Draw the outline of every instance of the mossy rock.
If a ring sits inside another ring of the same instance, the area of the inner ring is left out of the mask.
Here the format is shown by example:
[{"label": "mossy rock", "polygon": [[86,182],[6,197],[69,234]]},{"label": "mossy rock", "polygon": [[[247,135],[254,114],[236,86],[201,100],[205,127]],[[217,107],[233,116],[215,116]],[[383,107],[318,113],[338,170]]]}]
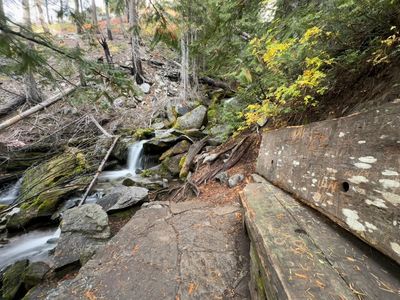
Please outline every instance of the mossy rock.
[{"label": "mossy rock", "polygon": [[24,283],[23,285],[24,274],[29,262],[28,260],[21,260],[6,269],[3,276],[2,297],[6,300],[11,300],[23,296],[24,292]]},{"label": "mossy rock", "polygon": [[184,156],[183,154],[179,154],[171,157],[167,157],[162,163],[162,168],[168,171],[171,175],[175,176],[179,175],[181,169],[180,162],[182,158]]},{"label": "mossy rock", "polygon": [[4,204],[0,204],[0,212],[8,208],[9,206]]},{"label": "mossy rock", "polygon": [[191,145],[191,143],[190,142],[186,140],[182,140],[171,148],[164,152],[159,159],[161,161],[162,161],[167,158],[175,155],[184,153],[188,151]]},{"label": "mossy rock", "polygon": [[78,190],[82,190],[91,180],[90,176],[84,176],[85,173],[93,171],[85,156],[79,149],[73,148],[68,148],[64,153],[54,158],[35,167],[28,169],[24,174],[19,198],[16,200],[23,203],[20,208],[20,212],[15,214],[10,217],[7,223],[8,230],[16,230],[26,226],[32,221],[37,218],[50,217],[56,210],[62,199],[73,192]]},{"label": "mossy rock", "polygon": [[154,129],[152,128],[139,128],[135,131],[134,136],[137,140],[141,140],[150,138],[154,137]]}]

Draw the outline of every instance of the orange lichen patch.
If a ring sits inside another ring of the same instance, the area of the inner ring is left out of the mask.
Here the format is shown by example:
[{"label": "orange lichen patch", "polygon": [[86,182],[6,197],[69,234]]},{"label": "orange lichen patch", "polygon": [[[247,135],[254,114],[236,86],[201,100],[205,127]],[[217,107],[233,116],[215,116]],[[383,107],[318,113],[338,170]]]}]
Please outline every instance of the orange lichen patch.
[{"label": "orange lichen patch", "polygon": [[92,300],[96,300],[97,298],[92,291],[86,291],[85,294],[84,294],[87,299]]},{"label": "orange lichen patch", "polygon": [[196,290],[198,286],[198,285],[192,282],[189,284],[188,293],[190,296],[191,296]]}]

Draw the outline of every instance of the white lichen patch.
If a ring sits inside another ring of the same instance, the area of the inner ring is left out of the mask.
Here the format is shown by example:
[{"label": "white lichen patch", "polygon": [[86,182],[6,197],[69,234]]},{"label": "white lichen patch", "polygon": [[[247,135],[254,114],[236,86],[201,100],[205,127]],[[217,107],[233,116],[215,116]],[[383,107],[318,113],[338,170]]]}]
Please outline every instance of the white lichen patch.
[{"label": "white lichen patch", "polygon": [[378,229],[374,224],[367,222],[365,222],[365,226],[367,227],[368,232],[372,233],[373,231]]},{"label": "white lichen patch", "polygon": [[365,140],[362,140],[358,141],[358,144],[366,144],[366,141]]},{"label": "white lichen patch", "polygon": [[345,222],[350,228],[356,231],[365,231],[365,227],[359,220],[359,216],[357,211],[345,208],[341,210],[343,214],[346,218]]},{"label": "white lichen patch", "polygon": [[327,171],[331,173],[335,173],[339,172],[335,169],[331,168],[327,167],[329,168],[326,168]]},{"label": "white lichen patch", "polygon": [[375,206],[379,208],[389,208],[386,205],[384,200],[382,199],[376,199],[372,201],[373,200],[368,199],[364,201],[367,205],[371,205]]},{"label": "white lichen patch", "polygon": [[348,157],[352,160],[354,160],[356,158],[354,157]]},{"label": "white lichen patch", "polygon": [[391,170],[384,170],[383,172],[382,170],[382,175],[387,176],[399,176],[399,173],[395,171]]},{"label": "white lichen patch", "polygon": [[400,254],[400,246],[399,244],[395,242],[391,242],[390,244],[392,249],[393,249],[393,251],[397,253],[399,256]]},{"label": "white lichen patch", "polygon": [[300,164],[300,162],[295,160],[293,162],[294,167],[295,166],[299,166]]},{"label": "white lichen patch", "polygon": [[347,180],[351,182],[352,183],[357,184],[364,183],[368,183],[369,181],[366,177],[362,176],[353,176]]},{"label": "white lichen patch", "polygon": [[329,200],[327,202],[328,205],[333,205],[333,202]]},{"label": "white lichen patch", "polygon": [[307,188],[305,187],[302,188],[303,191],[307,191]]},{"label": "white lichen patch", "polygon": [[400,182],[398,181],[386,179],[380,179],[379,181],[385,189],[397,188],[400,187]]},{"label": "white lichen patch", "polygon": [[321,194],[317,192],[317,194],[316,192],[313,196],[313,200],[316,202],[320,202],[321,198]]},{"label": "white lichen patch", "polygon": [[356,192],[357,193],[364,195],[366,195],[366,190],[361,188],[357,186],[352,186],[352,190]]},{"label": "white lichen patch", "polygon": [[355,166],[360,169],[370,169],[372,166],[370,164],[359,162],[361,163],[354,163]]},{"label": "white lichen patch", "polygon": [[339,135],[339,137],[344,137],[345,135],[345,133],[344,132],[340,132]]},{"label": "white lichen patch", "polygon": [[381,134],[380,139],[384,139],[388,137],[387,135],[382,135]]},{"label": "white lichen patch", "polygon": [[288,182],[290,184],[294,183],[292,181],[292,180],[289,179]]},{"label": "white lichen patch", "polygon": [[387,192],[383,192],[382,195],[385,199],[395,205],[395,206],[400,205],[400,195],[398,195],[393,193]]},{"label": "white lichen patch", "polygon": [[314,184],[318,182],[319,181],[315,178],[313,178],[312,180],[312,184],[313,182]]},{"label": "white lichen patch", "polygon": [[359,160],[360,161],[364,163],[368,163],[371,164],[376,162],[378,160],[375,157],[371,156],[366,156],[364,157],[360,157]]},{"label": "white lichen patch", "polygon": [[333,194],[328,192],[326,192],[326,195],[330,197],[333,197]]}]

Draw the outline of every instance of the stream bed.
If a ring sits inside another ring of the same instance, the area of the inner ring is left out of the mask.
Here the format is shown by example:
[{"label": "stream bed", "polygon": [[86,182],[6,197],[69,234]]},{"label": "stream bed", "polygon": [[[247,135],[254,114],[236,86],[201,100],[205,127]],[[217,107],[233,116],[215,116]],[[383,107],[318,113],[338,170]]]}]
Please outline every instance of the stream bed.
[{"label": "stream bed", "polygon": [[[60,236],[61,231],[59,227],[37,229],[22,233],[6,239],[6,243],[0,244],[0,270],[22,259],[28,259],[32,261],[41,261],[50,262],[49,251],[53,250],[57,245],[57,241]],[[147,141],[140,141],[128,146],[127,166],[120,170],[102,172],[99,178],[99,182],[110,181],[122,178],[128,175],[133,176],[137,176],[137,170],[143,168],[143,144]],[[21,185],[22,178],[1,193],[0,194],[0,204],[5,204],[10,205],[17,199]],[[81,197],[73,197],[63,202],[63,206],[74,207],[79,201]],[[102,196],[97,193],[87,198],[86,203],[94,203]]]}]

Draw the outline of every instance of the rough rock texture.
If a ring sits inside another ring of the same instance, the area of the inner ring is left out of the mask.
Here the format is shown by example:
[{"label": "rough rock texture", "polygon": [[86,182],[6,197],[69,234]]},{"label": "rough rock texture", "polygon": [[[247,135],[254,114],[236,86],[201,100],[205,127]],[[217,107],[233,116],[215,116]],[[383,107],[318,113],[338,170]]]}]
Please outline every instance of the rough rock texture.
[{"label": "rough rock texture", "polygon": [[156,190],[162,188],[168,187],[168,183],[163,181],[163,180],[147,178],[137,177],[132,177],[134,176],[130,177],[126,177],[122,182],[123,185],[129,187],[137,186],[146,188],[150,190]]},{"label": "rough rock texture", "polygon": [[202,126],[206,117],[207,112],[207,108],[205,106],[201,105],[196,108],[188,113],[182,116],[177,118],[176,122],[174,127],[178,129],[184,130],[189,129],[195,128],[198,129]]},{"label": "rough rock texture", "polygon": [[248,285],[248,241],[242,228],[241,209],[239,205],[213,206],[202,201],[188,201],[182,203],[167,205],[151,205],[138,211],[122,230],[82,268],[76,278],[63,282],[47,295],[47,299],[131,299],[135,300],[150,299],[249,299]]},{"label": "rough rock texture", "polygon": [[149,190],[145,188],[139,187],[135,187],[117,186],[112,189],[106,196],[97,201],[97,204],[101,206],[105,211],[110,212],[119,210],[134,206],[139,203],[146,201],[148,198],[148,194]]},{"label": "rough rock texture", "polygon": [[22,228],[37,218],[50,217],[56,210],[62,198],[70,193],[79,189],[91,180],[89,177],[77,177],[87,171],[89,167],[84,154],[75,148],[69,148],[65,153],[26,171],[24,176],[18,201],[22,201],[21,210],[17,213],[12,215],[7,223],[8,230],[16,230]]},{"label": "rough rock texture", "polygon": [[7,268],[3,276],[2,297],[7,300],[12,300],[18,295],[20,295],[19,290],[24,289],[23,286],[24,273],[29,261],[27,260],[22,260],[17,262],[11,266]]},{"label": "rough rock texture", "polygon": [[105,243],[110,236],[110,229],[108,225],[108,216],[101,206],[94,204],[87,204],[69,210],[65,212],[61,225],[61,234],[54,255],[55,267],[58,268],[80,261],[83,263],[95,253],[97,249]]},{"label": "rough rock texture", "polygon": [[171,157],[167,157],[162,163],[162,168],[163,168],[169,172],[172,176],[176,176],[179,175],[182,165],[181,166],[181,161],[184,156],[183,154],[179,154]]},{"label": "rough rock texture", "polygon": [[219,173],[215,176],[216,177],[214,178],[223,184],[227,184],[229,179],[229,176],[227,172],[223,171]]},{"label": "rough rock texture", "polygon": [[185,140],[183,140],[172,147],[162,154],[159,160],[161,161],[165,159],[174,155],[181,154],[187,152],[189,149],[191,144],[189,141]]},{"label": "rough rock texture", "polygon": [[31,262],[27,268],[26,268],[24,276],[24,282],[27,287],[32,287],[40,283],[44,279],[45,275],[49,272],[50,268],[46,263],[42,262]]},{"label": "rough rock texture", "polygon": [[244,180],[244,175],[242,174],[236,174],[232,176],[231,176],[228,181],[228,185],[231,189],[232,188],[236,186],[241,182]]}]

